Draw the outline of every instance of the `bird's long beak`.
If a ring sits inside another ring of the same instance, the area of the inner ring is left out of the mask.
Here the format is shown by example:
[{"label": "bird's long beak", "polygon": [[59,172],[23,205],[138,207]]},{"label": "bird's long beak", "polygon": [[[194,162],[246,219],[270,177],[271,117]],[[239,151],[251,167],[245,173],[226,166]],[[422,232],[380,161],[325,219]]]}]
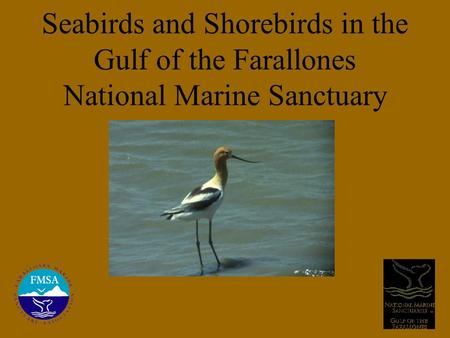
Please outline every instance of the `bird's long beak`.
[{"label": "bird's long beak", "polygon": [[234,155],[231,155],[231,157],[245,162],[252,163],[258,163],[260,162],[251,161],[244,159]]}]

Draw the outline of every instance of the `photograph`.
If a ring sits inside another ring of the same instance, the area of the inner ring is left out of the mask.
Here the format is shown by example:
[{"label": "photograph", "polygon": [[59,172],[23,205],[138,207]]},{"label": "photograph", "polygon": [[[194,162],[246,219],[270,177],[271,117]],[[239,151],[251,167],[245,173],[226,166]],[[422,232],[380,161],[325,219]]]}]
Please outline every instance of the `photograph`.
[{"label": "photograph", "polygon": [[335,122],[330,120],[248,121],[233,120],[191,121],[136,121],[118,120],[109,122],[109,276],[300,276],[322,277],[335,275],[334,202]]}]

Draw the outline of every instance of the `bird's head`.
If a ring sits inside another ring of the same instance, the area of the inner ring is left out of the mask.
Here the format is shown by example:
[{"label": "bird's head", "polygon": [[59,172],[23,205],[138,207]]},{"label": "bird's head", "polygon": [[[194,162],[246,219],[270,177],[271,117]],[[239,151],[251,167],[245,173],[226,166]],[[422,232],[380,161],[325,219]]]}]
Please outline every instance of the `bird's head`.
[{"label": "bird's head", "polygon": [[259,163],[257,162],[251,161],[244,159],[232,154],[232,150],[230,148],[222,146],[223,147],[219,147],[214,153],[213,157],[216,162],[231,159],[238,159],[238,160],[250,163]]},{"label": "bird's head", "polygon": [[232,150],[226,147],[219,147],[214,153],[213,157],[215,161],[220,160],[225,160],[229,159],[232,155]]}]

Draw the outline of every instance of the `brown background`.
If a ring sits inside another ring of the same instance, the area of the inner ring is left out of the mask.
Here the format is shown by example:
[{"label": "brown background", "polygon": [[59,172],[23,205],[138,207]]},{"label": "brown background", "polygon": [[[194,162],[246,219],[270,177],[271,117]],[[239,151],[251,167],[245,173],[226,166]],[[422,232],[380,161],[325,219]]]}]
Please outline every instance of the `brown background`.
[{"label": "brown background", "polygon": [[[73,1],[69,4],[49,1],[14,1],[3,5],[1,25],[3,39],[1,95],[2,99],[1,146],[2,210],[0,214],[2,227],[1,329],[10,337],[78,337],[82,334],[175,336],[328,336],[335,334],[366,337],[399,334],[382,330],[382,258],[436,258],[436,331],[404,331],[408,336],[448,336],[449,317],[448,190],[448,22],[445,2],[375,1],[308,1],[278,1],[265,4],[241,1],[180,3],[175,1],[151,2]],[[332,278],[180,278],[108,277],[108,121],[112,119],[336,119],[336,253],[336,276]],[[264,104],[254,108],[201,108],[168,106],[160,108],[85,108],[63,106],[63,83],[84,83],[95,88],[113,83],[115,87],[146,88],[161,83],[190,83],[194,80],[213,89],[228,83],[263,91],[271,82],[280,82],[292,88],[387,89],[389,93],[380,112],[374,113],[368,109],[300,108],[269,108]],[[97,49],[112,47],[121,52],[133,47],[149,47],[156,51],[202,47],[211,51],[247,47],[265,53],[297,46],[312,53],[353,54],[357,55],[357,70],[350,72],[202,72],[100,72],[91,61]],[[367,20],[384,11],[395,17],[406,17],[409,22],[409,33],[402,36],[344,35],[287,37],[265,36],[153,36],[147,28],[154,17],[183,17],[194,9],[199,20],[204,12],[225,10],[233,17],[265,17],[276,11],[309,17],[317,11],[338,21],[343,11]],[[15,305],[16,280],[23,271],[42,262],[61,268],[70,278],[74,295],[71,308],[62,319],[51,325],[32,324]],[[111,16],[121,17],[129,11],[146,20],[147,33],[140,36],[43,36],[42,17],[46,11],[56,11],[59,17],[79,18],[86,11],[96,14],[104,10]],[[50,243],[45,251],[38,243]]]}]

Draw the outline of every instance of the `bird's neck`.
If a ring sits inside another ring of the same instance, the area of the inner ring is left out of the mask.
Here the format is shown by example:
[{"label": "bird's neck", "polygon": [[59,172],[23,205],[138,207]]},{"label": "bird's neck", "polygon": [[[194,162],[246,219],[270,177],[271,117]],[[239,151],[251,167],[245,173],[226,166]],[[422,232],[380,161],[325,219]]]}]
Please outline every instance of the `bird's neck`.
[{"label": "bird's neck", "polygon": [[215,165],[216,175],[215,173],[214,179],[218,181],[221,186],[223,187],[226,185],[228,177],[228,173],[227,168],[226,159],[219,159],[215,161]]}]

